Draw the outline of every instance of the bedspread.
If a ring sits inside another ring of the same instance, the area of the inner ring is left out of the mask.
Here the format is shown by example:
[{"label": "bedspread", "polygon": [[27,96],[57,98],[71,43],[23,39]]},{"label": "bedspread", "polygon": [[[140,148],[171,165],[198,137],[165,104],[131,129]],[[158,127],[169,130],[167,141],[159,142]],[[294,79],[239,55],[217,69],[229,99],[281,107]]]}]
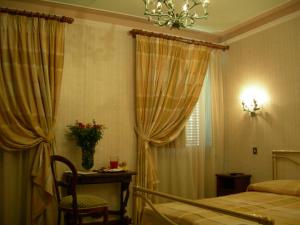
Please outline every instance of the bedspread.
[{"label": "bedspread", "polygon": [[[245,213],[253,213],[270,217],[275,221],[275,225],[300,225],[300,197],[288,195],[250,191],[252,192],[247,192],[221,197],[198,200],[197,202],[209,204],[210,205]],[[222,214],[176,202],[169,203],[157,204],[156,206],[159,211],[167,216],[176,223],[182,225],[253,225],[257,223]],[[146,207],[143,214],[142,225],[165,225],[169,224],[153,212],[150,208]]]}]

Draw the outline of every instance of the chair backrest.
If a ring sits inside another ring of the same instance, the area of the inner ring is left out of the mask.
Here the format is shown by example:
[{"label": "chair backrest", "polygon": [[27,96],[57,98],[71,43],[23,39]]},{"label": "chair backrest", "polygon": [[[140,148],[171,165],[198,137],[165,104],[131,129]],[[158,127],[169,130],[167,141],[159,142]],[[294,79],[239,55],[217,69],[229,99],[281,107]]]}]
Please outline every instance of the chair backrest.
[{"label": "chair backrest", "polygon": [[[51,158],[51,167],[52,173],[54,180],[55,186],[56,196],[58,203],[59,204],[60,204],[61,198],[61,193],[60,188],[65,188],[67,189],[69,193],[68,194],[72,195],[73,210],[77,211],[77,198],[76,193],[77,175],[77,171],[75,167],[71,161],[64,157],[59,155],[52,155]],[[58,178],[58,176],[56,172],[56,163],[59,162],[66,165],[70,170],[72,174],[72,176],[71,181],[67,183],[62,180]]]}]

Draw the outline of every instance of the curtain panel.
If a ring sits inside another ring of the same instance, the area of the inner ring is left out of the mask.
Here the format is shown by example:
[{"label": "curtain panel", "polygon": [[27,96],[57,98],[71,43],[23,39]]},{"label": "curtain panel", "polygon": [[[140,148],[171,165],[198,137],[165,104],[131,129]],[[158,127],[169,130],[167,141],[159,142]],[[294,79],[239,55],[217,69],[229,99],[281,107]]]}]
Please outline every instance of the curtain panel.
[{"label": "curtain panel", "polygon": [[[54,224],[54,218],[49,217],[49,209],[51,205],[53,194],[53,183],[51,175],[50,162],[50,156],[53,152],[54,136],[54,128],[61,84],[64,54],[64,24],[55,20],[34,17],[18,16],[5,13],[0,13],[0,114],[0,147],[2,154],[2,160],[6,159],[5,154],[16,154],[35,151],[32,158],[26,166],[30,171],[30,177],[27,178],[27,182],[17,183],[20,185],[31,185],[31,224]],[[4,185],[1,195],[5,195],[5,190],[10,189]],[[2,173],[6,174],[11,172],[4,167]],[[13,177],[10,179],[18,179],[18,177]],[[5,221],[11,221],[7,217]]]},{"label": "curtain panel", "polygon": [[161,38],[138,35],[136,37],[136,130],[138,135],[137,174],[137,184],[150,189],[155,189],[157,181],[157,173],[153,158],[153,151],[151,151],[151,146],[161,146],[175,140],[184,128],[186,121],[189,117],[199,97],[207,68],[211,49],[207,47],[180,42]]},{"label": "curtain panel", "polygon": [[[158,191],[194,200],[199,199],[204,197],[205,189],[205,175],[208,171],[205,170],[205,156],[207,151],[211,146],[211,102],[210,93],[211,89],[210,85],[211,81],[211,75],[208,68],[198,101],[192,113],[197,111],[196,116],[192,120],[193,123],[199,123],[193,129],[198,136],[197,145],[196,143],[186,142],[186,135],[188,124],[176,140],[170,144],[161,147],[153,148],[155,156],[155,161],[157,165],[159,182],[157,186]],[[159,203],[169,201],[158,197],[155,201]]]},{"label": "curtain panel", "polygon": [[216,183],[215,174],[224,172],[224,118],[223,83],[222,66],[223,64],[224,52],[219,50],[212,50],[209,64],[210,78],[211,82],[210,83],[211,108],[212,138],[212,142],[210,146],[208,146],[205,155],[205,197],[212,197],[216,196]]},{"label": "curtain panel", "polygon": [[[218,50],[213,50],[211,53],[207,72],[198,102],[199,112],[199,145],[191,147],[184,144],[185,138],[184,132],[176,139],[174,144],[157,148],[155,151],[155,156],[158,169],[158,176],[159,180],[158,187],[158,191],[192,199],[198,199],[204,197],[212,197],[216,196],[216,183],[215,174],[224,172],[224,120],[223,97],[222,63],[225,52]],[[156,201],[161,202],[165,200],[160,198]]]},{"label": "curtain panel", "polygon": [[[162,192],[176,195],[182,197],[192,199],[198,199],[204,197],[212,197],[216,196],[216,183],[215,174],[224,172],[223,164],[224,158],[224,124],[222,68],[222,60],[225,52],[218,50],[213,50],[211,53],[207,72],[197,105],[199,112],[198,120],[199,122],[199,145],[192,147],[184,143],[186,137],[184,133],[175,139],[175,143],[155,149],[155,160],[157,164],[159,181],[157,190]],[[157,202],[161,202],[165,200],[158,197]]]}]

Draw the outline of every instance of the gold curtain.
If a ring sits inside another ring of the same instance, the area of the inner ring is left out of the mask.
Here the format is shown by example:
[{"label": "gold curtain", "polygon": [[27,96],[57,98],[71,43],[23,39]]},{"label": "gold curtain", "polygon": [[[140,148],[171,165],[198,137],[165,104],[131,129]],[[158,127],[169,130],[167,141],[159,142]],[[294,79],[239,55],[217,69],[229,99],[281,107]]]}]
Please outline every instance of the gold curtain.
[{"label": "gold curtain", "polygon": [[[53,194],[53,184],[50,167],[50,156],[53,152],[54,142],[54,128],[60,90],[61,84],[64,54],[64,24],[55,20],[34,17],[18,16],[12,15],[5,13],[0,13],[0,115],[0,150],[18,153],[28,151],[36,151],[33,158],[28,165],[31,171],[31,176],[27,178],[31,180],[31,224],[54,224],[54,218],[49,218],[49,210],[52,206]],[[11,171],[4,171],[5,174]]]},{"label": "gold curtain", "polygon": [[204,79],[208,64],[211,49],[207,47],[180,42],[161,38],[137,35],[136,41],[136,130],[138,135],[137,174],[137,185],[151,189],[155,189],[155,185],[157,181],[156,169],[153,160],[153,153],[151,150],[151,145],[161,146],[175,140],[185,126],[185,122],[189,117],[198,99]]}]

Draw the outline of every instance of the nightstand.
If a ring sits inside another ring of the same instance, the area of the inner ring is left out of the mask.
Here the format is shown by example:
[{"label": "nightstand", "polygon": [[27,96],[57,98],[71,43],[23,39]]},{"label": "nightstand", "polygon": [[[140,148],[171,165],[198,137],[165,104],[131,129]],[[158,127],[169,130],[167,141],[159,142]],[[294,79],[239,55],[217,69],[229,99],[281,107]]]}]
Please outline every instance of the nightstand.
[{"label": "nightstand", "polygon": [[250,183],[251,175],[240,173],[232,173],[228,174],[216,174],[217,180],[217,196],[221,196],[225,195],[238,193],[246,191],[247,187]]}]

